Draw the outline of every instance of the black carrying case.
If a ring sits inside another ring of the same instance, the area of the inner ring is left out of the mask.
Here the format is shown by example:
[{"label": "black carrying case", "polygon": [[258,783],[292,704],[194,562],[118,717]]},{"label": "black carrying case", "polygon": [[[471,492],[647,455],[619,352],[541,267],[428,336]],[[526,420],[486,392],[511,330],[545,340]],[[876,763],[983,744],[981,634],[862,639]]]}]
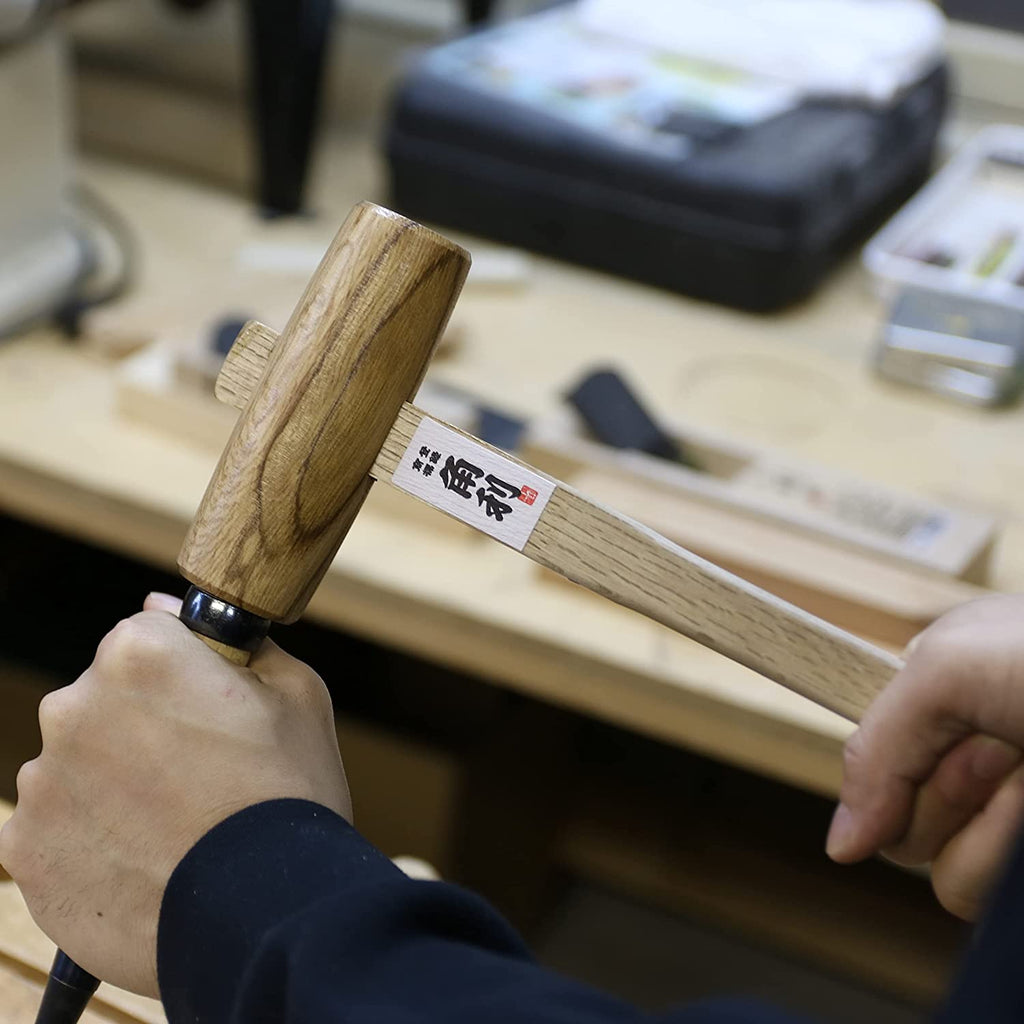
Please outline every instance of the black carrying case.
[{"label": "black carrying case", "polygon": [[[718,126],[696,119],[683,126],[693,148],[685,157],[639,150],[545,112],[543,108],[467,85],[426,59],[419,62],[398,87],[386,141],[393,206],[408,215],[720,303],[762,312],[781,307],[809,294],[841,255],[869,234],[924,181],[929,172],[946,99],[946,71],[939,67],[885,109],[845,102],[811,101],[748,127]],[[484,38],[491,28],[450,46]]]}]

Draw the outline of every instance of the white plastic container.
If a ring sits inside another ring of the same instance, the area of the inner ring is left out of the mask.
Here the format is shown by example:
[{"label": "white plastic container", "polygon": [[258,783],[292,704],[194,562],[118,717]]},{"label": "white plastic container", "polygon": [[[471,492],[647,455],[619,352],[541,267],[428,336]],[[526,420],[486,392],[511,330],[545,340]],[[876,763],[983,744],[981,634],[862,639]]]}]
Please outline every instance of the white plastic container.
[{"label": "white plastic container", "polygon": [[907,286],[985,299],[1024,311],[1024,128],[1010,125],[993,125],[982,130],[963,147],[935,177],[884,226],[865,247],[862,258],[867,269],[874,276],[882,296],[891,302]]}]

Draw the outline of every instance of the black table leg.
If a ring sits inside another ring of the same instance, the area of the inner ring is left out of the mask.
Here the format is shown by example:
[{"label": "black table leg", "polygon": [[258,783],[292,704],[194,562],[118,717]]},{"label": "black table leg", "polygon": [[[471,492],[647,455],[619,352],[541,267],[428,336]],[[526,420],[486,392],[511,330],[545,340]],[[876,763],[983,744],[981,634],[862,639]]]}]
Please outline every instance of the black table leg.
[{"label": "black table leg", "polygon": [[479,24],[487,20],[492,12],[494,4],[494,0],[464,0],[466,19],[469,24]]},{"label": "black table leg", "polygon": [[246,0],[250,47],[250,84],[258,163],[258,202],[269,214],[286,214],[299,212],[314,140],[333,4],[332,0]]}]

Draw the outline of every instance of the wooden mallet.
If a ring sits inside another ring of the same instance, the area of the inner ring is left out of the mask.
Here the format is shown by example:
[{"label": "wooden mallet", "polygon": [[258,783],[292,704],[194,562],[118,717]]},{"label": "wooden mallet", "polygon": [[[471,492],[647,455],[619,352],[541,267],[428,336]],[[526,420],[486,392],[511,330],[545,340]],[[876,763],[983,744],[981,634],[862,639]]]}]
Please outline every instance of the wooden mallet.
[{"label": "wooden mallet", "polygon": [[[180,618],[215,650],[244,666],[273,622],[291,623],[301,615],[376,479],[390,484],[492,536],[569,579],[735,660],[854,721],[901,666],[900,660],[738,578],[506,454],[410,405],[463,284],[471,260],[464,249],[422,226],[367,202],[355,208],[337,235],[280,336],[261,324],[247,324],[228,356],[217,383],[217,396],[242,410],[186,538],[178,565],[191,585]],[[59,952],[37,1024],[74,1024],[96,986],[94,979]]]}]

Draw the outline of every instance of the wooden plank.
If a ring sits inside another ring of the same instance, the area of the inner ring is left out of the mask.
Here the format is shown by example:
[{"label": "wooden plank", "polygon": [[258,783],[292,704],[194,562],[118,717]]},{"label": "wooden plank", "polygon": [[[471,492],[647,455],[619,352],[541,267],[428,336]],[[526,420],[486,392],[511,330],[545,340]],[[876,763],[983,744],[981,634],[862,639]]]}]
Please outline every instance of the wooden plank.
[{"label": "wooden plank", "polygon": [[712,506],[598,470],[586,470],[568,479],[575,489],[633,517],[694,552],[822,618],[853,632],[900,648],[942,613],[989,592],[969,583],[912,569],[750,516]]},{"label": "wooden plank", "polygon": [[568,407],[530,426],[521,455],[528,461],[545,469],[545,458],[554,457],[563,466],[550,472],[561,478],[588,471],[634,485],[663,502],[676,498],[709,514],[724,513],[723,528],[733,520],[780,529],[904,569],[985,584],[999,524],[994,517],[889,486],[824,465],[790,456],[781,448],[739,441],[690,424],[673,424],[663,418],[660,422],[699,469],[634,451],[613,449],[587,437],[580,417]]},{"label": "wooden plank", "polygon": [[[41,975],[19,963],[0,956],[0,1024],[34,1024],[45,984]],[[132,1020],[138,1020],[117,1012],[110,1012],[110,1008],[96,1002],[81,1018],[82,1024],[127,1024]]]}]

